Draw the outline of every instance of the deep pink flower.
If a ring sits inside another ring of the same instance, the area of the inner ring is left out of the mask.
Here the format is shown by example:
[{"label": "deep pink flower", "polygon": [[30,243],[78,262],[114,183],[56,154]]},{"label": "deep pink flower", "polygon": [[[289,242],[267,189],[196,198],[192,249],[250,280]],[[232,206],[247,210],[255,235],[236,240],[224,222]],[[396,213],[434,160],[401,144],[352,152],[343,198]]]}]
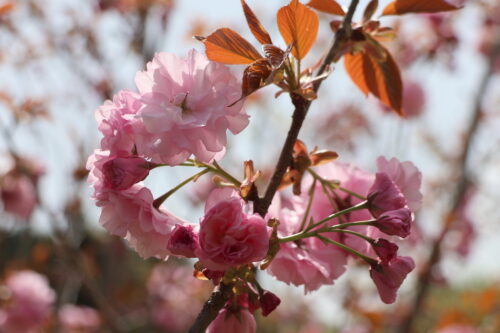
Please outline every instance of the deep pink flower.
[{"label": "deep pink flower", "polygon": [[192,50],[185,59],[169,53],[158,53],[151,62],[147,64],[147,70],[136,74],[136,84],[141,94],[142,107],[139,113],[146,131],[135,136],[138,152],[152,159],[153,162],[175,165],[182,163],[192,154],[200,161],[208,162],[223,155],[225,151],[227,129],[236,134],[248,126],[248,117],[242,109],[241,101],[230,107],[227,107],[240,97],[240,86],[227,67],[222,64],[209,61],[204,55]]},{"label": "deep pink flower", "polygon": [[410,80],[405,80],[403,88],[403,110],[406,116],[410,118],[417,117],[422,114],[425,103],[425,93],[420,84],[414,81]]},{"label": "deep pink flower", "polygon": [[267,316],[277,308],[281,302],[281,301],[278,296],[271,292],[266,290],[262,294],[259,298],[260,304],[262,311],[262,315],[266,317]]},{"label": "deep pink flower", "polygon": [[5,282],[5,287],[10,291],[10,299],[0,310],[0,330],[3,332],[16,333],[37,332],[42,330],[52,311],[52,306],[55,299],[55,293],[50,287],[46,278],[38,273],[31,271],[19,271],[9,276]]},{"label": "deep pink flower", "polygon": [[385,173],[392,179],[404,196],[408,207],[414,212],[419,209],[422,203],[422,195],[420,192],[420,188],[422,180],[422,174],[413,163],[408,161],[400,162],[395,158],[388,160],[382,156],[377,159],[377,164],[379,172]]},{"label": "deep pink flower", "polygon": [[412,212],[407,208],[402,208],[395,210],[386,212],[380,215],[377,220],[374,224],[377,228],[386,234],[391,235],[395,235],[403,238],[407,237],[410,233],[411,226],[412,220]]},{"label": "deep pink flower", "polygon": [[412,258],[408,257],[399,257],[399,256],[388,262],[382,262],[379,264],[372,265],[370,268],[370,275],[377,288],[382,301],[387,304],[395,303],[397,292],[407,275],[415,268],[415,264]]},{"label": "deep pink flower", "polygon": [[192,225],[184,225],[176,224],[171,234],[167,245],[167,249],[174,255],[187,257],[192,258],[196,257],[195,251],[199,248],[198,234]]},{"label": "deep pink flower", "polygon": [[98,128],[104,136],[101,142],[101,149],[105,150],[109,150],[113,153],[120,151],[131,153],[135,143],[135,133],[139,132],[143,136],[145,135],[141,121],[137,117],[137,113],[141,105],[139,94],[126,90],[122,90],[115,95],[112,101],[107,101],[95,111],[95,117],[98,124]]},{"label": "deep pink flower", "polygon": [[256,332],[256,322],[254,317],[248,310],[244,309],[239,309],[239,311],[235,313],[225,307],[219,313],[215,319],[208,327],[206,333],[254,333]]},{"label": "deep pink flower", "polygon": [[[200,246],[199,257],[208,269],[221,270],[234,266],[245,264],[263,259],[267,252],[269,239],[267,225],[264,219],[256,214],[251,215],[247,214],[243,211],[245,203],[241,198],[235,198],[233,194],[229,193],[228,198],[218,203],[209,209],[205,216],[200,223],[199,240]],[[211,196],[219,197],[220,191],[228,193],[227,191],[217,189],[212,192]],[[208,198],[207,205],[212,201]]]},{"label": "deep pink flower", "polygon": [[83,306],[78,306],[71,304],[64,304],[60,309],[58,314],[59,322],[64,332],[71,333],[75,333],[84,332],[89,333],[98,331],[101,325],[101,319],[98,312],[94,309],[89,307]]},{"label": "deep pink flower", "polygon": [[406,205],[406,200],[398,187],[392,179],[385,173],[380,172],[376,174],[375,182],[370,189],[368,197],[368,207],[373,216],[377,218],[384,213],[402,208]]},{"label": "deep pink flower", "polygon": [[3,205],[3,209],[7,212],[25,220],[29,219],[33,212],[38,202],[37,198],[36,187],[32,180],[28,175],[22,174],[15,172],[10,172],[0,178],[0,195]]},{"label": "deep pink flower", "polygon": [[377,239],[372,245],[376,253],[379,257],[382,263],[386,263],[390,261],[396,257],[397,256],[397,252],[399,248],[397,245],[385,239],[381,238]]}]

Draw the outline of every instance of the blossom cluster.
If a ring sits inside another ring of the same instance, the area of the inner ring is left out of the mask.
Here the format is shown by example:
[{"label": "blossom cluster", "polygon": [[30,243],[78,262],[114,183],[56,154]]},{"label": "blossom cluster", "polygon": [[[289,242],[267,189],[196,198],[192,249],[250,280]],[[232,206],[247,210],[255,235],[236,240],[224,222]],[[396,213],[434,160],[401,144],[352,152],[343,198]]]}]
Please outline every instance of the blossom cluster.
[{"label": "blossom cluster", "polygon": [[[395,238],[404,238],[410,235],[414,211],[420,207],[422,197],[419,191],[421,180],[420,172],[412,163],[378,158],[378,170],[375,174],[364,171],[354,166],[333,161],[337,153],[328,152],[302,153],[303,167],[288,170],[293,176],[293,196],[283,189],[275,196],[267,213],[264,217],[253,211],[251,193],[255,188],[253,183],[260,174],[254,172],[251,162],[245,162],[245,179],[242,183],[224,171],[217,163],[224,155],[228,130],[236,134],[247,126],[249,120],[240,103],[238,82],[224,65],[207,60],[203,55],[191,51],[185,60],[168,53],[157,54],[146,70],[136,75],[137,92],[121,91],[97,110],[96,117],[99,129],[103,135],[100,148],[88,159],[89,181],[95,190],[93,196],[101,210],[100,224],[112,234],[125,238],[141,256],[165,259],[170,255],[199,259],[195,265],[195,276],[211,280],[215,285],[222,281],[235,286],[234,293],[207,332],[256,331],[253,313],[259,308],[265,317],[280,304],[280,298],[260,286],[255,277],[255,263],[259,262],[272,276],[286,283],[304,287],[306,293],[332,283],[345,272],[348,257],[362,259],[369,267],[369,273],[384,303],[394,303],[398,288],[415,265],[411,257],[399,256]],[[198,223],[189,223],[161,207],[162,202],[182,186],[211,171],[224,179],[215,184],[205,203],[204,215]],[[198,168],[203,170],[159,198],[154,198],[150,190],[142,182],[153,168],[179,165]],[[158,322],[164,317],[158,314]]]}]

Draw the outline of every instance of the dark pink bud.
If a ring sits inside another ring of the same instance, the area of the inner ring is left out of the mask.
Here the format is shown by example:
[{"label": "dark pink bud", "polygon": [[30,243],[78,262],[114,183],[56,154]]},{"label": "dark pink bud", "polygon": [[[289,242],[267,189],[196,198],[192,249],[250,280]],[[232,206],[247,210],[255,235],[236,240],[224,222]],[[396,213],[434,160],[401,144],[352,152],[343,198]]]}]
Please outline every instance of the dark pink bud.
[{"label": "dark pink bud", "polygon": [[374,250],[377,254],[379,257],[381,262],[384,263],[391,261],[392,259],[396,257],[398,249],[397,245],[385,239],[381,238],[376,241],[376,242],[372,244]]},{"label": "dark pink bud", "polygon": [[167,249],[174,255],[185,256],[183,257],[192,258],[196,257],[195,251],[199,246],[198,239],[198,235],[195,231],[191,225],[184,225],[176,224],[171,234],[167,245]]},{"label": "dark pink bud", "polygon": [[408,257],[396,257],[388,262],[383,262],[379,264],[372,265],[370,269],[370,275],[376,286],[382,301],[387,304],[395,303],[397,292],[407,275],[415,268],[415,264],[412,258]]},{"label": "dark pink bud", "polygon": [[272,311],[274,311],[281,302],[281,300],[273,293],[268,291],[264,291],[260,297],[260,303],[262,310],[262,315],[265,316],[269,315]]},{"label": "dark pink bud", "polygon": [[210,280],[212,280],[214,284],[218,284],[221,278],[222,279],[224,277],[225,271],[212,270],[208,269],[203,269],[202,272],[205,276],[207,278]]},{"label": "dark pink bud", "polygon": [[103,164],[104,183],[106,187],[116,190],[124,190],[129,188],[136,183],[143,180],[149,173],[148,162],[142,158],[134,156],[130,157],[116,157]]},{"label": "dark pink bud", "polygon": [[410,233],[412,218],[412,212],[407,208],[402,208],[395,210],[386,212],[379,216],[376,221],[374,225],[381,231],[389,235],[395,235],[403,238],[407,237]]},{"label": "dark pink bud", "polygon": [[383,213],[405,207],[406,203],[406,199],[399,188],[394,181],[390,178],[388,174],[381,172],[376,174],[375,182],[369,190],[368,199],[368,207],[373,216],[377,218]]}]

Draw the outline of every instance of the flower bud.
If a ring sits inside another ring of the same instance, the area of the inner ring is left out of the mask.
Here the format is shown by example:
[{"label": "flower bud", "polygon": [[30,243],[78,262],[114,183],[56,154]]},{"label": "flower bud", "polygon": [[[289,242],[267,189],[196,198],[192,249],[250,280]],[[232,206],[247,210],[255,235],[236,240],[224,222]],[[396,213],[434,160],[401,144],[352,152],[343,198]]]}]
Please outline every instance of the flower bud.
[{"label": "flower bud", "polygon": [[379,257],[381,262],[383,263],[391,261],[392,259],[396,257],[399,247],[395,244],[385,239],[381,238],[376,241],[376,242],[372,244],[374,250],[377,254]]},{"label": "flower bud", "polygon": [[273,311],[277,308],[281,301],[274,293],[268,291],[264,291],[260,297],[260,303],[262,310],[262,315],[266,317],[267,316]]},{"label": "flower bud", "polygon": [[407,208],[402,208],[395,210],[386,212],[379,216],[376,221],[374,225],[380,230],[385,233],[389,235],[395,235],[403,238],[407,237],[410,233],[412,219],[412,215],[411,211]]},{"label": "flower bud", "polygon": [[373,216],[377,218],[385,212],[394,210],[405,207],[406,203],[405,198],[396,184],[386,173],[380,172],[376,174],[376,178],[374,183],[370,189],[368,196],[368,207]]},{"label": "flower bud", "polygon": [[134,156],[129,157],[117,157],[110,160],[103,164],[104,185],[109,188],[116,190],[124,190],[129,188],[136,183],[143,180],[149,173],[149,169],[147,168],[148,162],[142,158]]},{"label": "flower bud", "polygon": [[196,258],[195,251],[199,246],[198,239],[198,235],[194,230],[193,226],[189,225],[184,225],[176,224],[172,232],[168,241],[167,248],[173,255],[182,256],[189,258]]}]

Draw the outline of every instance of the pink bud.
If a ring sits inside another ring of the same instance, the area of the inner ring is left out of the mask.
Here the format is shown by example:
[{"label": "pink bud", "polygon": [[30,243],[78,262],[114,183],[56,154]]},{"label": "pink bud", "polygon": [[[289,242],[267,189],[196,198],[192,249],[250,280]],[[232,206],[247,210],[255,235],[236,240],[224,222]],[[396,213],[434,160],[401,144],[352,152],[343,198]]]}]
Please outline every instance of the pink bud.
[{"label": "pink bud", "polygon": [[382,301],[387,304],[390,304],[395,302],[397,292],[407,275],[415,268],[415,264],[412,258],[408,257],[397,257],[390,261],[372,265],[370,269],[370,275],[377,288]]},{"label": "pink bud", "polygon": [[215,320],[207,327],[206,333],[254,333],[256,332],[256,322],[254,317],[248,310],[244,309],[240,309],[235,312],[227,308],[223,308],[219,313]]},{"label": "pink bud", "polygon": [[198,239],[198,235],[195,231],[191,225],[184,225],[176,224],[171,234],[167,245],[167,249],[174,255],[185,256],[183,257],[192,258],[196,257],[195,251],[199,246]]},{"label": "pink bud", "polygon": [[17,174],[9,171],[0,182],[0,197],[3,203],[4,210],[23,219],[29,219],[37,204],[36,186],[28,176],[24,174]]},{"label": "pink bud", "polygon": [[266,317],[267,316],[273,311],[277,308],[281,301],[274,293],[268,291],[264,291],[260,297],[260,303],[262,310],[262,315]]},{"label": "pink bud", "polygon": [[129,188],[136,183],[143,180],[149,173],[148,162],[142,158],[134,156],[128,157],[117,157],[110,160],[103,164],[104,183],[106,187],[116,190],[124,190]]},{"label": "pink bud", "polygon": [[386,212],[402,208],[407,204],[405,198],[396,184],[386,173],[380,172],[376,174],[375,182],[369,190],[368,201],[368,208],[375,218]]},{"label": "pink bud", "polygon": [[372,244],[373,248],[379,257],[382,263],[385,263],[390,261],[394,258],[396,257],[398,249],[397,245],[385,239],[381,238],[379,238],[376,242]]},{"label": "pink bud", "polygon": [[403,238],[407,237],[410,233],[412,219],[412,215],[411,211],[407,208],[401,208],[396,210],[390,211],[384,213],[378,217],[376,222],[374,225],[380,230],[385,233],[389,235],[395,235]]}]

